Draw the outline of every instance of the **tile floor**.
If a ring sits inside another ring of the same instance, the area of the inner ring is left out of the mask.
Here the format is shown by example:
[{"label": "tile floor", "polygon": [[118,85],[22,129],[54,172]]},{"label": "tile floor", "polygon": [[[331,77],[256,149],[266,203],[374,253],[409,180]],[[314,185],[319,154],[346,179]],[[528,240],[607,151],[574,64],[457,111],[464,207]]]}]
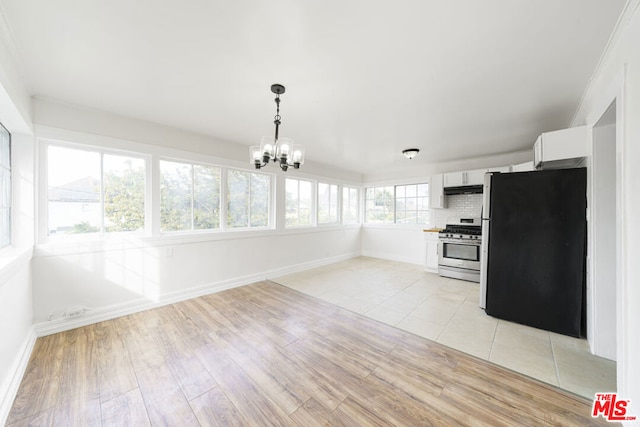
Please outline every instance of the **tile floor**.
[{"label": "tile floor", "polygon": [[353,259],[298,273],[271,279],[275,282],[385,323],[500,365],[591,399],[596,392],[616,391],[616,363],[593,355],[589,351],[586,341],[513,323],[488,316],[478,305],[478,284],[459,280],[441,277],[436,274],[424,272],[422,266],[364,257]]}]

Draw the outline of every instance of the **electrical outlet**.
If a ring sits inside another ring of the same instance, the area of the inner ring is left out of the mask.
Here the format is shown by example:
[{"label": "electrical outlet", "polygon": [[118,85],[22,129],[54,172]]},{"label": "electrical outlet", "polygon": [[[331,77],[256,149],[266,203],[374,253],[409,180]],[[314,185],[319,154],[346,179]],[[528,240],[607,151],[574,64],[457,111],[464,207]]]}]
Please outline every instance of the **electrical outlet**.
[{"label": "electrical outlet", "polygon": [[85,313],[85,308],[74,308],[74,309],[67,311],[65,315],[66,318],[74,318],[83,316]]}]

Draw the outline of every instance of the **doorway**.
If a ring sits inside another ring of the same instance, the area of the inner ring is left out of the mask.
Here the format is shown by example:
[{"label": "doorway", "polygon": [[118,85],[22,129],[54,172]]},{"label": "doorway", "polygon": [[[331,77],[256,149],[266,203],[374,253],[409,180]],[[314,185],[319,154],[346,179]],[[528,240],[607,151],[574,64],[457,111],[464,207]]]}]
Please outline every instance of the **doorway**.
[{"label": "doorway", "polygon": [[617,306],[617,285],[618,233],[617,229],[618,217],[618,197],[616,149],[616,102],[614,101],[593,127],[592,166],[591,234],[592,258],[590,281],[592,288],[590,292],[591,302],[590,318],[591,332],[589,339],[592,353],[611,360],[617,360]]}]

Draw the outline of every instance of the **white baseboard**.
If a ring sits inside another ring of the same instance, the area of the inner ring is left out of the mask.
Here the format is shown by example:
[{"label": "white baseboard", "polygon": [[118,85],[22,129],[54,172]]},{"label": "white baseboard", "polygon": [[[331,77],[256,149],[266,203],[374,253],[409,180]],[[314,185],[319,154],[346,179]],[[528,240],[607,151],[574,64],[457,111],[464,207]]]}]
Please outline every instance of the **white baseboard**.
[{"label": "white baseboard", "polygon": [[424,266],[424,260],[421,256],[420,258],[405,256],[399,256],[395,254],[391,253],[387,253],[378,251],[362,251],[362,256],[400,262],[418,265]]},{"label": "white baseboard", "polygon": [[270,270],[261,273],[244,276],[168,293],[160,296],[158,300],[152,300],[141,298],[126,302],[89,310],[84,316],[71,319],[66,318],[37,323],[33,326],[38,337],[49,335],[139,312],[222,291],[276,277],[294,273],[322,266],[357,257],[358,252],[341,255]]},{"label": "white baseboard", "polygon": [[298,264],[282,268],[274,269],[268,271],[265,278],[269,279],[295,273],[332,264],[354,258],[360,256],[360,253],[349,253],[344,255],[335,256]]},{"label": "white baseboard", "polygon": [[0,425],[5,425],[7,419],[28,364],[37,336],[33,327],[31,327],[28,332],[22,345],[9,371],[9,377],[7,377],[0,387]]}]

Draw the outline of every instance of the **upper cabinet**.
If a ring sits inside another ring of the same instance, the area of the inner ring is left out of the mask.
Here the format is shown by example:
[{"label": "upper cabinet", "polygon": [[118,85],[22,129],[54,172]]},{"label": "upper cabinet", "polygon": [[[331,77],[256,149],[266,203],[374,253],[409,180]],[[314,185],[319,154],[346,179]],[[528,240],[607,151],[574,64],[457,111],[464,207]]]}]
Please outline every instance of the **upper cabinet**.
[{"label": "upper cabinet", "polygon": [[534,145],[534,167],[538,169],[554,169],[576,167],[580,167],[587,156],[587,126],[582,126],[567,129],[544,133],[539,136]]},{"label": "upper cabinet", "polygon": [[444,174],[444,188],[457,187],[479,185],[483,185],[484,179],[484,175],[487,171],[487,169],[480,169],[474,170],[448,173]]},{"label": "upper cabinet", "polygon": [[484,183],[484,177],[487,172],[501,172],[503,173],[510,172],[510,166],[503,167],[498,167],[457,172],[448,173],[444,174],[444,188],[474,186],[482,186]]},{"label": "upper cabinet", "polygon": [[429,187],[430,191],[429,205],[430,209],[443,209],[447,207],[447,199],[444,194],[443,174],[438,174],[430,177],[430,183]]},{"label": "upper cabinet", "polygon": [[532,161],[528,161],[530,162],[525,162],[520,164],[514,165],[511,166],[511,171],[514,172],[521,172],[532,171],[535,169]]}]

